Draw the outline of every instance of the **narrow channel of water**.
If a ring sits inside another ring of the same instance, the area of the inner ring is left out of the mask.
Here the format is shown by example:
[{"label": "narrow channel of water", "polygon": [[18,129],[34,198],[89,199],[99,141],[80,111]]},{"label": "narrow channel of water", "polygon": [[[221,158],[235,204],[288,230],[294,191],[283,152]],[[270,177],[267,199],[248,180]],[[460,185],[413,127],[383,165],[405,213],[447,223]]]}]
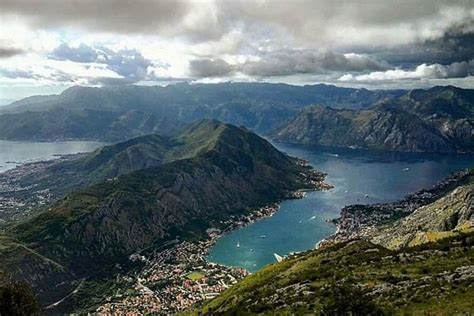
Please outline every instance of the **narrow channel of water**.
[{"label": "narrow channel of water", "polygon": [[450,173],[462,169],[474,166],[474,155],[450,155],[403,153],[388,153],[359,151],[343,149],[313,148],[291,145],[275,144],[279,149],[291,155],[307,159],[317,169],[328,173],[327,182],[336,187],[328,192],[313,192],[303,199],[282,202],[281,208],[273,217],[261,220],[253,224],[235,231],[219,239],[216,244],[210,251],[209,257],[210,261],[230,266],[244,267],[250,271],[255,271],[268,264],[275,262],[274,253],[285,256],[291,252],[307,250],[313,248],[315,244],[336,231],[334,226],[325,220],[337,217],[341,208],[347,205],[357,203],[371,203],[392,201],[423,188],[428,188]]}]

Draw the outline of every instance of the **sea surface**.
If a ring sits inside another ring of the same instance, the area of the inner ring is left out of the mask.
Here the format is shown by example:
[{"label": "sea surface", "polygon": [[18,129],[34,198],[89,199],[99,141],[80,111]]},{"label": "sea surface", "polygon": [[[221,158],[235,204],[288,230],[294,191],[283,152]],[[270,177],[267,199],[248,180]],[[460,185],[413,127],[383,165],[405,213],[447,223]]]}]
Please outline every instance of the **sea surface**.
[{"label": "sea surface", "polygon": [[0,140],[0,173],[14,168],[20,164],[37,161],[54,159],[57,155],[81,153],[84,152],[89,152],[104,145],[104,143],[91,141],[78,141],[56,142],[46,142],[8,141]]},{"label": "sea surface", "polygon": [[394,201],[423,188],[430,188],[438,181],[455,171],[474,166],[474,155],[455,155],[374,152],[344,149],[337,149],[279,144],[274,144],[279,149],[291,155],[306,159],[318,170],[328,173],[326,182],[335,185],[334,189],[324,192],[311,192],[305,199],[284,201],[279,211],[269,218],[263,219],[220,238],[210,251],[208,259],[213,262],[229,266],[243,267],[253,272],[275,261],[274,253],[284,256],[292,252],[302,251],[314,248],[316,243],[335,232],[335,226],[325,221],[339,216],[340,209],[346,205],[357,203],[361,204]]}]

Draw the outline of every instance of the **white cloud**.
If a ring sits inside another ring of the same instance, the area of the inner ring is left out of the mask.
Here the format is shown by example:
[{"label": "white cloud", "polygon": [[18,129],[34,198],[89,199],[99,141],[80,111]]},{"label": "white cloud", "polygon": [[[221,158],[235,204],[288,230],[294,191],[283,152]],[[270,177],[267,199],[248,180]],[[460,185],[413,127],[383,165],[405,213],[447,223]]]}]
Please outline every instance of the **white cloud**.
[{"label": "white cloud", "polygon": [[413,70],[393,69],[385,71],[377,71],[366,74],[356,75],[350,74],[346,74],[340,77],[338,81],[344,81],[348,82],[355,81],[363,82],[384,81],[392,80],[413,79],[432,79],[455,78],[463,78],[474,74],[474,60],[471,61],[455,62],[449,65],[433,64],[429,65],[424,63],[418,66]]},{"label": "white cloud", "polygon": [[[393,80],[445,80],[470,74],[471,63],[450,63],[471,58],[474,42],[464,39],[463,35],[474,36],[474,1],[462,0],[399,0],[390,2],[373,0],[293,0],[243,0],[223,1],[179,0],[175,1],[149,0],[42,0],[0,0],[0,57],[7,58],[1,67],[5,81],[19,80],[60,85],[66,82],[88,84],[136,83],[153,82],[162,78],[174,79],[191,77],[200,80],[278,80],[295,83],[302,80],[314,80],[306,83],[335,81],[339,83],[372,85]],[[48,58],[69,63],[49,65]],[[31,78],[27,79],[24,71],[28,71]],[[430,47],[427,41],[434,41]],[[438,57],[430,59],[436,53]]]}]

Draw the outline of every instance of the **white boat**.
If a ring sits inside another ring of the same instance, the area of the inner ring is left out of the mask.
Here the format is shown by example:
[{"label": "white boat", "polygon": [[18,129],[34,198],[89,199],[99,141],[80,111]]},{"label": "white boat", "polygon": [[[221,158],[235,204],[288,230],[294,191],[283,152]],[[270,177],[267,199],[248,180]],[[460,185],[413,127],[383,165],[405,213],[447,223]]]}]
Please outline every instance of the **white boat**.
[{"label": "white boat", "polygon": [[274,253],[274,256],[277,261],[277,262],[281,262],[284,258],[276,253]]},{"label": "white boat", "polygon": [[407,168],[401,169],[404,171],[408,171],[409,170],[408,166]]},{"label": "white boat", "polygon": [[240,242],[238,240],[236,247],[239,248],[240,246]]},{"label": "white boat", "polygon": [[264,235],[259,236],[262,238],[266,238],[268,236]]}]

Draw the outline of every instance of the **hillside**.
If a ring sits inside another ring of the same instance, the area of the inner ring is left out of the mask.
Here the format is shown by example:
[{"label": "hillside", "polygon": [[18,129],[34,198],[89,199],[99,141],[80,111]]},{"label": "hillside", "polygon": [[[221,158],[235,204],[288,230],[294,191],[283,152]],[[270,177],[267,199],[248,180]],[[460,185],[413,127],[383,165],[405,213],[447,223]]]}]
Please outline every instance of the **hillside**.
[{"label": "hillside", "polygon": [[199,313],[206,315],[225,315],[237,313],[264,314],[284,314],[345,315],[351,313],[357,315],[375,315],[392,314],[399,315],[426,314],[447,315],[469,313],[474,310],[473,299],[474,264],[473,233],[414,248],[405,248],[400,251],[393,251],[365,241],[354,241],[341,243],[333,246],[296,255],[276,264],[271,265],[248,277],[199,309]]},{"label": "hillside", "polygon": [[[193,123],[177,132],[173,137],[167,136],[160,136],[156,134],[141,136],[119,143],[102,147],[89,154],[82,154],[77,158],[73,156],[47,162],[34,163],[19,170],[13,170],[4,174],[0,174],[0,181],[8,185],[12,190],[3,189],[0,193],[0,197],[16,201],[10,207],[6,206],[0,216],[3,221],[17,220],[34,211],[39,200],[43,204],[48,204],[74,190],[106,180],[111,180],[117,177],[134,171],[157,166],[178,160],[193,157],[203,151],[209,150],[215,140],[213,137],[224,137],[224,135],[216,134],[216,121],[209,120],[198,123]],[[17,208],[20,203],[23,207]]]},{"label": "hillside", "polygon": [[324,244],[350,240],[356,238],[366,238],[390,248],[396,248],[423,243],[454,235],[472,230],[474,223],[472,207],[472,187],[474,183],[474,170],[472,169],[455,173],[439,182],[430,189],[423,189],[395,202],[369,205],[352,205],[344,207],[341,211],[341,216],[333,221],[338,227],[337,233],[326,240]]},{"label": "hillside", "polygon": [[445,196],[427,205],[417,208],[414,212],[390,225],[379,229],[371,236],[371,240],[375,243],[380,244],[388,248],[400,248],[434,241],[465,232],[474,231],[474,181],[472,183],[458,187]]},{"label": "hillside", "polygon": [[77,139],[98,140],[114,142],[149,133],[169,134],[186,124],[199,119],[213,118],[240,126],[241,125],[262,133],[274,128],[293,115],[300,109],[311,104],[322,103],[336,107],[362,108],[384,99],[397,97],[403,94],[402,90],[390,91],[342,88],[327,85],[297,86],[278,84],[250,83],[224,83],[220,84],[178,84],[165,87],[128,86],[95,88],[73,87],[58,95],[30,97],[0,108],[0,138],[11,140],[60,140]]},{"label": "hillside", "polygon": [[437,190],[418,197],[425,200],[426,205],[405,211],[399,209],[400,203],[394,203],[394,216],[403,218],[387,223],[386,213],[380,214],[385,222],[382,226],[377,225],[365,235],[354,235],[337,239],[338,242],[326,242],[318,249],[291,256],[279,263],[273,264],[246,278],[199,309],[199,313],[207,315],[242,313],[263,314],[279,313],[284,314],[295,314],[338,315],[350,313],[358,315],[372,314],[376,315],[387,314],[405,315],[410,314],[427,314],[446,315],[472,313],[474,309],[472,298],[474,294],[474,226],[472,206],[472,172],[452,177],[438,186]]},{"label": "hillside", "polygon": [[181,133],[178,139],[188,144],[184,158],[146,169],[141,169],[69,194],[33,218],[5,229],[1,242],[0,266],[15,277],[30,282],[37,291],[42,303],[48,304],[65,295],[84,280],[102,272],[119,263],[126,263],[128,255],[146,248],[158,247],[168,241],[176,239],[186,240],[206,237],[205,230],[210,227],[219,227],[221,221],[227,220],[233,215],[245,214],[257,208],[287,197],[290,192],[303,188],[314,188],[316,184],[310,184],[308,180],[322,181],[323,176],[277,150],[265,140],[246,130],[211,120],[204,120],[193,125]]},{"label": "hillside", "polygon": [[337,109],[325,106],[316,106],[305,108],[297,115],[272,133],[272,137],[277,141],[315,145],[364,148],[396,151],[423,152],[472,152],[474,148],[474,99],[472,91],[451,87],[436,87],[428,90],[414,90],[399,98],[382,102],[373,108],[359,110]]}]

